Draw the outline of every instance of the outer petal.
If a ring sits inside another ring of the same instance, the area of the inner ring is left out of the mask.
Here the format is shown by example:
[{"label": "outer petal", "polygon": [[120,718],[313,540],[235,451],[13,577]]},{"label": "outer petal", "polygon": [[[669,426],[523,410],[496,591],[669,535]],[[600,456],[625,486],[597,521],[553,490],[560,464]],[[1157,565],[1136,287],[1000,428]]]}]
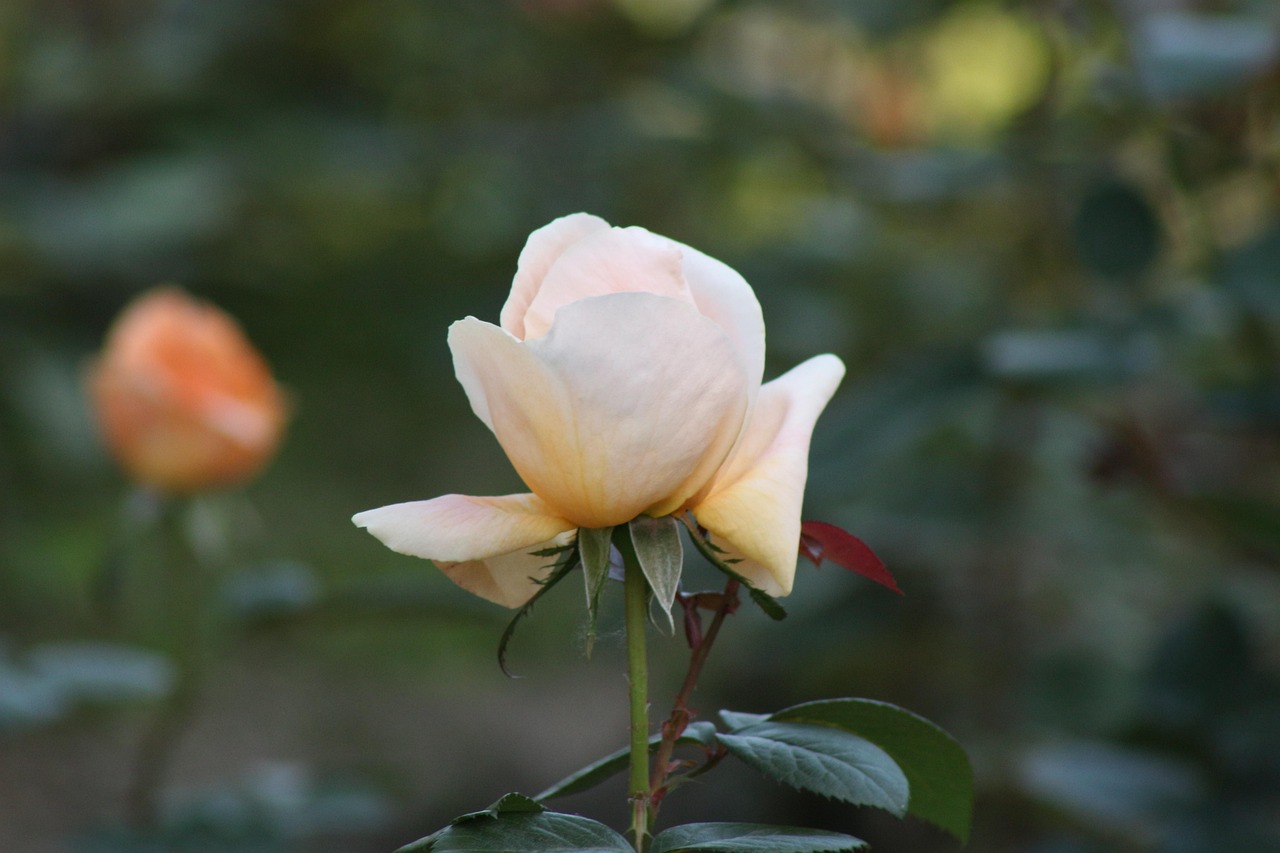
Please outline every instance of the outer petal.
[{"label": "outer petal", "polygon": [[783,587],[771,571],[762,564],[750,559],[727,543],[722,541],[715,544],[726,552],[722,557],[738,560],[730,566],[737,573],[745,578],[754,587],[761,590],[771,596],[778,597],[786,596],[792,590],[790,585]]},{"label": "outer petal", "polygon": [[801,510],[811,436],[818,417],[845,373],[842,361],[830,354],[810,359],[762,388],[743,438],[733,456],[718,475],[707,497],[692,508],[698,523],[750,561],[760,565],[774,578],[781,595],[791,592],[800,538]]},{"label": "outer petal", "polygon": [[452,325],[449,338],[458,376],[476,412],[492,429],[523,480],[561,516],[580,526],[603,527],[625,522],[645,511],[660,516],[676,510],[713,478],[738,436],[746,412],[749,386],[731,342],[718,325],[685,302],[643,293],[619,293],[576,301],[562,308],[549,335],[521,343],[497,327],[469,317]]},{"label": "outer petal", "polygon": [[531,552],[568,544],[574,536],[574,531],[568,531],[548,541],[536,544],[530,548],[482,560],[459,562],[437,562],[437,566],[453,581],[468,592],[509,608],[517,608],[526,603],[539,589],[538,580],[545,578],[554,562],[554,558],[534,556]]},{"label": "outer petal", "polygon": [[610,293],[643,292],[695,303],[683,274],[682,250],[679,244],[637,227],[593,231],[566,248],[548,270],[524,317],[524,338],[529,339],[547,334],[560,308],[577,301]]},{"label": "outer petal", "polygon": [[556,513],[534,494],[518,494],[499,497],[479,497],[447,495],[430,500],[395,504],[359,513],[351,520],[358,526],[366,529],[391,549],[399,553],[428,559],[454,562],[486,559],[500,555],[528,550],[576,526]]},{"label": "outer petal", "polygon": [[610,226],[604,219],[584,213],[575,213],[557,219],[531,233],[519,257],[511,292],[500,314],[500,325],[518,339],[525,338],[524,318],[552,264],[573,244],[594,231],[608,230]]},{"label": "outer petal", "polygon": [[676,243],[682,249],[683,271],[696,305],[703,314],[718,323],[733,341],[740,354],[749,378],[758,386],[762,379],[765,360],[765,329],[761,308],[750,286],[740,274],[727,265],[693,248]]}]

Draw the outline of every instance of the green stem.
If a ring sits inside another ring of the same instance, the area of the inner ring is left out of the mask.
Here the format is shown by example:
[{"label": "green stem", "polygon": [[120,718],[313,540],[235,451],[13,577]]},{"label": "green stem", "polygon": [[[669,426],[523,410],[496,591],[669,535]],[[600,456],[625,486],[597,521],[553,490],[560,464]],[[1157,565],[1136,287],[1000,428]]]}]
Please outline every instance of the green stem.
[{"label": "green stem", "polygon": [[629,797],[632,807],[632,829],[636,853],[643,853],[645,840],[649,830],[649,735],[647,685],[648,678],[645,639],[648,605],[648,585],[633,551],[628,548],[621,548],[624,557],[625,573],[625,625],[630,705],[630,756]]},{"label": "green stem", "polygon": [[154,830],[158,827],[160,793],[168,775],[178,743],[194,715],[202,678],[204,643],[203,580],[200,562],[189,545],[182,523],[186,502],[169,502],[162,510],[160,534],[165,541],[167,559],[164,568],[169,586],[167,598],[169,639],[175,667],[176,681],[139,745],[127,798],[129,822],[138,830]]}]

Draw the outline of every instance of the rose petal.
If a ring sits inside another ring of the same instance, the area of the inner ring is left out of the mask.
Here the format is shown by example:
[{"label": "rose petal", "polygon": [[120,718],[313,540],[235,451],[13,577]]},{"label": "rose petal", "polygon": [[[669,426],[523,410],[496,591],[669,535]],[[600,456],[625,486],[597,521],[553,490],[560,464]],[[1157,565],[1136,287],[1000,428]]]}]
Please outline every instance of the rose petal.
[{"label": "rose petal", "polygon": [[809,360],[761,388],[751,419],[732,458],[718,475],[707,497],[692,508],[699,524],[754,563],[758,563],[771,574],[784,596],[791,591],[800,540],[800,513],[807,474],[809,443],[817,419],[844,375],[844,365],[834,355],[823,355]]},{"label": "rose petal", "polygon": [[567,544],[573,540],[576,531],[568,531],[552,539],[535,545],[530,548],[481,560],[458,562],[436,562],[437,567],[461,588],[480,597],[509,608],[522,607],[540,588],[538,581],[545,579],[554,565],[557,558],[549,556],[536,556],[532,553]]},{"label": "rose petal", "polygon": [[750,286],[740,274],[727,265],[693,248],[676,243],[682,250],[683,272],[696,305],[703,314],[718,323],[725,331],[738,349],[749,378],[758,386],[762,379],[765,360],[765,329],[761,308]]},{"label": "rose petal", "polygon": [[609,224],[601,218],[584,213],[575,213],[557,219],[531,233],[519,257],[511,292],[501,312],[500,325],[518,339],[526,338],[524,323],[525,316],[549,269],[566,249],[587,235],[596,231],[609,229]]},{"label": "rose petal", "polygon": [[645,293],[619,293],[576,301],[560,309],[552,331],[540,338],[521,343],[497,327],[469,317],[452,325],[449,337],[457,374],[476,412],[492,429],[524,482],[560,515],[583,527],[605,527],[625,522],[642,513],[665,515],[678,508],[712,478],[737,438],[746,412],[749,385],[730,340],[719,326],[685,302]]},{"label": "rose petal", "polygon": [[641,227],[595,230],[568,246],[547,271],[524,317],[524,338],[528,340],[547,334],[560,308],[580,300],[609,293],[640,292],[694,302],[683,274],[681,249],[679,244],[653,234]]},{"label": "rose petal", "polygon": [[790,585],[784,588],[779,582],[772,571],[760,563],[748,558],[728,541],[713,536],[711,541],[725,552],[719,555],[722,560],[735,562],[726,562],[732,570],[743,577],[754,587],[773,597],[783,597],[791,591]]},{"label": "rose petal", "polygon": [[499,555],[537,549],[537,545],[578,526],[556,514],[541,498],[530,493],[495,497],[476,497],[460,495],[447,495],[430,500],[400,503],[358,513],[352,520],[396,552],[433,560],[454,562],[487,559]]}]

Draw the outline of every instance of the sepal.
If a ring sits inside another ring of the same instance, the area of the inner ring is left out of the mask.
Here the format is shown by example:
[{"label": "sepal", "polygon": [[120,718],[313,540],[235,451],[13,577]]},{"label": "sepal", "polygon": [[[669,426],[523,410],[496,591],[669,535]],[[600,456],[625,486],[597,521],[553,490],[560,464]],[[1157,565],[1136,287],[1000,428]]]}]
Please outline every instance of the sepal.
[{"label": "sepal", "polygon": [[586,655],[590,657],[594,644],[601,591],[609,574],[611,542],[613,527],[605,528],[579,528],[578,535],[579,556],[583,566],[588,615],[588,624],[586,638]]},{"label": "sepal", "polygon": [[668,624],[669,631],[674,634],[675,628],[672,610],[679,587],[683,564],[683,553],[678,524],[673,517],[652,518],[641,516],[630,522],[628,526],[631,542],[641,569]]},{"label": "sepal", "polygon": [[536,603],[579,564],[580,547],[575,543],[566,549],[557,548],[551,552],[559,555],[552,569],[551,574],[539,582],[539,589],[514,615],[500,637],[497,653],[499,668],[509,677],[515,677],[506,666],[506,650],[520,621],[529,614]]},{"label": "sepal", "polygon": [[765,614],[775,621],[780,621],[786,618],[786,610],[776,599],[753,585],[747,579],[732,568],[729,561],[720,556],[726,552],[710,541],[697,526],[686,517],[682,517],[683,521],[695,546],[705,559],[725,575],[736,580],[747,589],[751,599]]}]

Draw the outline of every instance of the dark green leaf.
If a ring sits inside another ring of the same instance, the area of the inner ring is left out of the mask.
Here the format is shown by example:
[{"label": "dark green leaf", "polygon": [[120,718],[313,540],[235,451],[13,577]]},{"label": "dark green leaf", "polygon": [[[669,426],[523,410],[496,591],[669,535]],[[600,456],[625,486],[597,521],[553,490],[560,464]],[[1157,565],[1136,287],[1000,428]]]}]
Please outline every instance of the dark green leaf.
[{"label": "dark green leaf", "polygon": [[579,554],[583,565],[588,613],[588,625],[586,641],[586,652],[589,657],[594,644],[600,595],[609,571],[611,540],[613,527],[605,528],[580,528],[578,532]]},{"label": "dark green leaf", "polygon": [[784,709],[772,715],[771,720],[834,726],[862,737],[882,748],[902,770],[909,784],[910,797],[907,812],[937,825],[967,842],[970,829],[973,795],[972,770],[964,750],[950,735],[930,722],[910,712],[886,703],[862,699],[836,699],[806,703]]},{"label": "dark green leaf", "polygon": [[462,820],[486,815],[495,816],[503,814],[522,813],[541,813],[546,809],[533,798],[516,792],[512,792],[505,795],[484,811],[465,815],[453,822],[455,824]]},{"label": "dark green leaf", "polygon": [[731,732],[764,722],[769,719],[769,715],[721,710],[719,714]]},{"label": "dark green leaf", "polygon": [[579,816],[547,811],[531,797],[513,793],[505,796],[487,809],[461,816],[453,821],[450,826],[400,849],[397,853],[558,853],[632,853],[632,846],[624,838],[605,825]]},{"label": "dark green leaf", "polygon": [[677,744],[699,744],[703,746],[713,746],[716,741],[716,728],[712,723],[703,721],[696,721],[688,724],[684,732],[677,740]]},{"label": "dark green leaf", "polygon": [[650,853],[677,853],[681,851],[705,851],[709,853],[835,853],[866,849],[865,841],[840,833],[801,828],[781,827],[742,823],[703,823],[675,827],[662,832],[653,839]]},{"label": "dark green leaf", "polygon": [[576,547],[563,553],[552,572],[542,583],[532,598],[521,607],[511,619],[500,638],[498,649],[498,660],[501,670],[509,677],[514,677],[506,665],[506,649],[520,621],[531,612],[533,607],[540,598],[548,592],[578,565],[578,550]]},{"label": "dark green leaf", "polygon": [[545,812],[540,814],[522,814],[500,817],[488,822],[474,821],[448,828],[419,842],[401,849],[400,853],[419,850],[423,853],[571,853],[633,853],[633,849],[623,837],[605,825],[580,816]]},{"label": "dark green leaf", "polygon": [[[537,795],[536,799],[540,801],[565,796],[587,790],[603,782],[627,768],[629,759],[629,748],[623,748],[577,771],[561,780]],[[677,740],[677,744],[710,746],[715,740],[715,729],[712,724],[705,722],[693,722],[687,727],[684,734]],[[650,740],[650,751],[655,750],[661,739],[661,735],[654,735]]]},{"label": "dark green leaf", "polygon": [[678,524],[673,517],[652,518],[641,516],[630,522],[629,526],[631,538],[639,564],[659,605],[666,617],[671,633],[675,630],[672,609],[679,585],[683,564],[683,553]]},{"label": "dark green leaf", "polygon": [[864,738],[827,725],[767,721],[740,729],[732,734],[719,734],[718,739],[731,753],[767,776],[797,788],[858,805],[867,805],[885,809],[898,816],[906,815],[909,798],[908,781],[900,768],[884,750]]}]

